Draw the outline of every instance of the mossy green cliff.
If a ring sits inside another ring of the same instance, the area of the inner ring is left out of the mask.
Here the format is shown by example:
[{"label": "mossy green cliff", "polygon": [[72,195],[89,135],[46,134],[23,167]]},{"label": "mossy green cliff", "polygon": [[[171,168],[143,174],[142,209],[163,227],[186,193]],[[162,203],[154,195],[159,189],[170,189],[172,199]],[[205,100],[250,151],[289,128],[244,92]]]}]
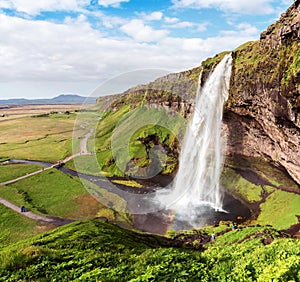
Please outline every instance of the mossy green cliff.
[{"label": "mossy green cliff", "polygon": [[[274,207],[277,211],[273,225],[279,228],[286,228],[298,222],[296,215],[300,213],[299,207],[300,187],[300,78],[300,1],[296,0],[281,18],[261,34],[260,40],[246,43],[232,51],[233,61],[229,98],[224,107],[223,128],[227,141],[225,167],[222,178],[223,185],[232,194],[240,199],[254,211],[253,217],[262,223],[271,223],[267,219]],[[223,52],[202,62],[199,67],[183,72],[165,76],[145,85],[139,85],[110,100],[110,105],[98,126],[96,138],[96,151],[102,173],[109,176],[124,176],[124,167],[133,174],[148,173],[147,168],[151,163],[149,152],[156,145],[167,153],[167,159],[163,164],[161,173],[174,176],[178,167],[178,158],[187,122],[193,113],[196,92],[200,73],[202,78],[199,83],[203,85],[209,75],[228,52]],[[119,127],[122,120],[126,120],[127,130],[135,129],[128,144],[129,155],[124,159],[123,170],[116,163],[110,146],[114,130]],[[143,113],[140,119],[151,120],[152,116],[157,116],[157,123],[138,128],[138,124],[131,114]],[[160,126],[163,120],[168,118],[160,112],[167,112],[171,118],[167,123],[167,128]],[[280,205],[294,207],[287,211],[285,217],[280,211]],[[108,98],[99,98],[100,102]]]},{"label": "mossy green cliff", "polygon": [[[245,43],[232,52],[234,58],[230,88],[230,95],[225,107],[224,115],[225,129],[228,141],[227,156],[238,155],[255,157],[274,162],[277,166],[285,169],[296,182],[300,183],[300,158],[299,145],[300,135],[299,131],[300,121],[299,111],[300,107],[300,67],[299,28],[300,22],[299,9],[299,1],[295,1],[293,5],[281,17],[279,21],[269,27],[266,31],[262,33],[259,41]],[[100,141],[104,136],[108,138],[122,116],[134,108],[140,107],[162,109],[178,114],[185,118],[189,118],[193,111],[194,101],[200,72],[202,72],[201,85],[205,82],[207,77],[228,51],[206,60],[197,68],[180,73],[168,75],[148,84],[132,88],[118,96],[114,96],[114,101],[110,103],[110,110],[105,116],[99,126],[98,135]],[[180,143],[166,140],[158,136],[161,143],[166,147],[166,143],[171,144],[170,151],[174,152],[172,156],[173,161],[172,168],[167,168],[168,173],[176,170],[177,164],[176,158],[180,149]],[[99,141],[98,151],[103,155],[105,150]],[[105,123],[110,123],[109,129]],[[107,129],[103,133],[103,126]],[[150,137],[149,142],[154,142]],[[99,101],[106,99],[101,97]],[[113,159],[109,165],[113,165]],[[132,159],[136,158],[133,154]]]}]

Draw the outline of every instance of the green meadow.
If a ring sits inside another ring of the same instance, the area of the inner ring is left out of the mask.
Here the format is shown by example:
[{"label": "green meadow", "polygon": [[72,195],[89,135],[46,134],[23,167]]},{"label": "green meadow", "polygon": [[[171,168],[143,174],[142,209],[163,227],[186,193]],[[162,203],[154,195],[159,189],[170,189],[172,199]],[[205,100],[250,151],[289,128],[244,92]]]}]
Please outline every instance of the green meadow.
[{"label": "green meadow", "polygon": [[[300,241],[286,238],[279,232],[269,227],[242,227],[234,231],[228,231],[222,235],[217,235],[215,242],[209,240],[210,235],[207,231],[195,230],[191,232],[174,234],[174,239],[167,239],[161,236],[133,232],[105,222],[79,221],[35,237],[4,247],[0,254],[0,281],[25,281],[29,279],[36,281],[160,281],[220,281],[224,282],[257,281],[261,282],[272,281],[300,281]],[[181,247],[175,247],[176,242],[181,244]],[[211,229],[217,234],[217,230]]]},{"label": "green meadow", "polygon": [[62,159],[72,153],[72,141],[73,129],[76,115],[72,114],[51,114],[46,116],[29,117],[1,122],[0,127],[0,156],[18,159],[26,159],[46,161],[54,161]]},{"label": "green meadow", "polygon": [[10,180],[23,176],[32,172],[37,171],[42,168],[42,166],[29,164],[2,164],[2,166],[0,162],[0,182],[4,182]]}]

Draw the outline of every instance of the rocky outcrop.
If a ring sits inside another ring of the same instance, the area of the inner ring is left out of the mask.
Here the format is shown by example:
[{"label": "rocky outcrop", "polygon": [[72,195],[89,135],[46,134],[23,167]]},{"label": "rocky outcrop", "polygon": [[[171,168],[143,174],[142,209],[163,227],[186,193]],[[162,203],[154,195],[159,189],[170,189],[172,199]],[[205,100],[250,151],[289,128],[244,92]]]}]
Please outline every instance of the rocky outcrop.
[{"label": "rocky outcrop", "polygon": [[[247,43],[233,51],[233,66],[230,87],[230,94],[224,110],[224,127],[227,137],[227,154],[232,160],[236,159],[240,165],[240,156],[261,158],[267,161],[271,161],[284,170],[300,185],[300,0],[296,0],[290,8],[281,17],[278,21],[261,34],[261,40]],[[199,74],[202,73],[200,82],[202,86],[207,77],[224,56],[226,52],[202,62],[200,67],[187,71],[162,77],[146,85],[141,85],[128,90],[112,103],[111,108],[116,112],[123,104],[128,104],[133,108],[140,105],[158,108],[163,108],[171,112],[178,113],[187,118],[192,115],[197,87]]]},{"label": "rocky outcrop", "polygon": [[198,79],[201,67],[200,67],[180,73],[169,74],[145,85],[140,85],[132,88],[126,91],[112,104],[112,108],[116,110],[125,103],[130,104],[134,108],[141,105],[153,108],[164,109],[172,115],[172,113],[176,114],[180,113],[183,117],[188,118],[190,117],[193,111],[195,95],[197,89]]},{"label": "rocky outcrop", "polygon": [[300,64],[300,1],[295,1],[293,5],[283,14],[278,22],[270,26],[266,31],[262,33],[260,41],[246,44],[234,52],[234,64],[231,82],[230,97],[226,107],[224,117],[228,139],[228,154],[238,154],[249,156],[261,157],[267,160],[271,160],[288,171],[294,180],[300,183],[300,114]]},{"label": "rocky outcrop", "polygon": [[261,33],[261,42],[264,47],[274,49],[279,48],[285,44],[289,44],[293,41],[300,40],[300,12],[299,14],[300,6],[300,0],[295,0],[293,5],[285,12],[287,13],[282,14],[280,20],[270,26],[269,26],[267,30]]}]

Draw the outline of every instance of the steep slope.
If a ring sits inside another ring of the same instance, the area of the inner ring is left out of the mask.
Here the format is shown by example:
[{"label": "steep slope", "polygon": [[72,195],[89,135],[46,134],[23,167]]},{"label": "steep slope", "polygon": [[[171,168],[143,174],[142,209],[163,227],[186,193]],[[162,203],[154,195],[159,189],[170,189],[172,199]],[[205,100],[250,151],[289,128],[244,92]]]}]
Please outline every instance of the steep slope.
[{"label": "steep slope", "polygon": [[[226,226],[221,226],[204,230],[196,230],[174,234],[168,238],[153,235],[136,233],[107,223],[83,221],[61,227],[51,232],[8,246],[0,251],[0,281],[164,281],[299,281],[300,253],[300,241],[289,238],[284,234],[269,227],[241,227],[234,231]],[[216,234],[216,240],[210,242],[211,233]]]},{"label": "steep slope", "polygon": [[[299,114],[300,106],[300,55],[299,30],[300,22],[299,1],[297,0],[281,17],[279,21],[270,26],[266,31],[262,33],[259,41],[246,43],[232,52],[234,58],[229,100],[226,105],[224,115],[225,128],[228,144],[226,153],[228,164],[233,165],[251,166],[248,157],[254,157],[269,162],[273,162],[276,166],[285,171],[300,185],[300,118]],[[224,52],[206,60],[197,68],[180,73],[168,75],[146,85],[137,86],[125,92],[118,98],[114,95],[114,101],[110,101],[111,112],[107,114],[100,125],[98,132],[98,138],[111,136],[113,130],[117,125],[119,120],[132,109],[139,107],[162,109],[181,115],[185,118],[189,118],[193,111],[199,73],[202,72],[201,84],[203,85],[207,77],[222,58],[226,52]],[[169,173],[176,171],[177,165],[177,158],[180,148],[180,142],[171,142],[162,138],[158,138],[162,146],[171,148],[172,156],[170,165],[162,172]],[[112,155],[106,165],[102,167],[104,171],[112,172],[110,166],[115,164]],[[124,111],[114,123],[110,123],[110,117],[120,111]],[[103,157],[107,148],[98,143],[96,147]],[[103,127],[108,128],[106,122],[110,125],[109,131],[103,131]],[[153,137],[148,140],[148,145],[153,142]],[[148,162],[142,161],[143,166]],[[132,159],[136,159],[133,152]],[[124,110],[125,104],[129,107]]]},{"label": "steep slope", "polygon": [[300,55],[300,1],[295,1],[293,5],[282,15],[279,21],[269,27],[266,31],[262,33],[260,41],[247,43],[234,51],[234,64],[231,82],[230,96],[225,111],[224,119],[227,126],[228,145],[228,154],[236,154],[255,157],[260,157],[273,162],[287,170],[294,180],[300,183]]}]

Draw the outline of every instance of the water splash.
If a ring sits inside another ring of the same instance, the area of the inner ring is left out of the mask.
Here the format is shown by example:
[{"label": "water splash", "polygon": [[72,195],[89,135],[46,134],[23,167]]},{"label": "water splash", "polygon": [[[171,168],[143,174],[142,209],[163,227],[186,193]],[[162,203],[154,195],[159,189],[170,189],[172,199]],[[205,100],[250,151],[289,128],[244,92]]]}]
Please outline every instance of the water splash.
[{"label": "water splash", "polygon": [[219,183],[220,175],[223,165],[223,156],[222,152],[223,142],[221,134],[221,130],[224,100],[227,100],[229,88],[232,64],[232,56],[230,54],[225,56],[205,82],[203,87],[200,86],[201,78],[200,74],[194,115],[189,125],[181,153],[179,163],[179,169],[171,190],[164,190],[156,196],[165,208],[176,210],[176,219],[187,221],[193,226],[205,225],[205,214],[210,211],[222,211],[222,194]]}]

